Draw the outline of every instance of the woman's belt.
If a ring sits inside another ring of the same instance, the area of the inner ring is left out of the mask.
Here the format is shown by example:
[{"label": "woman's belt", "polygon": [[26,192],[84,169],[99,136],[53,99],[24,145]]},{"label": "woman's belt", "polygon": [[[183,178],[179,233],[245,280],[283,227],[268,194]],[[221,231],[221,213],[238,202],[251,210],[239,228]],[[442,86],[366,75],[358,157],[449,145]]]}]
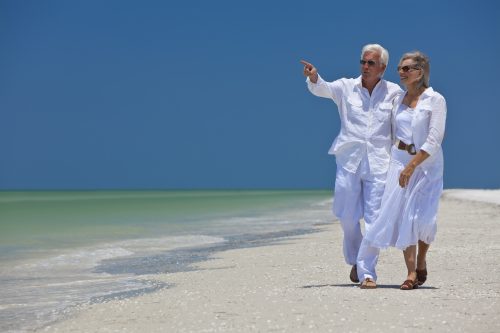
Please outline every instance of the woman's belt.
[{"label": "woman's belt", "polygon": [[414,144],[407,144],[400,140],[397,140],[395,144],[398,149],[407,151],[410,155],[416,155],[417,152]]}]

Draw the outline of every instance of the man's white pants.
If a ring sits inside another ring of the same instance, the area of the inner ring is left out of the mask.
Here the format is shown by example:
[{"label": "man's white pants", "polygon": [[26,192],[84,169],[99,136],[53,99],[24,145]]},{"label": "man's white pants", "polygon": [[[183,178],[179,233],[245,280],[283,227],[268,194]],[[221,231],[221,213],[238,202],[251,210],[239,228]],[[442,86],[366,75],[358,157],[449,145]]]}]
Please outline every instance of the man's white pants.
[{"label": "man's white pants", "polygon": [[[358,256],[363,238],[360,225],[360,219],[364,216],[365,224],[365,232],[368,230],[378,214],[385,185],[386,173],[375,175],[370,173],[369,165],[366,156],[361,162],[356,173],[349,172],[338,165],[337,169],[333,209],[336,216],[340,221],[344,232],[343,249],[346,264],[353,265],[357,264]],[[363,246],[362,249],[363,260],[360,267],[359,262],[357,268],[360,281],[364,280],[366,272],[372,272],[370,277],[376,280],[375,267],[378,259],[379,249],[368,246]]]}]

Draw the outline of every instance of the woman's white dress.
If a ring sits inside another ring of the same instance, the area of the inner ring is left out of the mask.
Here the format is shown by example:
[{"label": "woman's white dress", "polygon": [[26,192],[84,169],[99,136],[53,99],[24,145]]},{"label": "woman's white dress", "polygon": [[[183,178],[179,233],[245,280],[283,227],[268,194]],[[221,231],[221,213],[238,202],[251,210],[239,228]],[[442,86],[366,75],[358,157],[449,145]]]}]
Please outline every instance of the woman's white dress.
[{"label": "woman's white dress", "polygon": [[417,149],[423,149],[431,155],[416,168],[406,188],[400,187],[399,182],[400,173],[414,156],[404,150],[400,150],[394,145],[391,152],[391,160],[387,176],[386,187],[384,192],[378,217],[364,236],[371,246],[379,248],[394,246],[403,250],[412,245],[416,245],[420,239],[428,244],[434,241],[437,229],[436,219],[438,210],[438,206],[443,187],[443,161],[441,143],[444,133],[444,126],[446,114],[446,105],[443,97],[431,88],[427,88],[420,98],[416,108],[412,109],[402,103],[403,95],[396,101],[393,113],[393,136],[407,144],[414,143]]}]

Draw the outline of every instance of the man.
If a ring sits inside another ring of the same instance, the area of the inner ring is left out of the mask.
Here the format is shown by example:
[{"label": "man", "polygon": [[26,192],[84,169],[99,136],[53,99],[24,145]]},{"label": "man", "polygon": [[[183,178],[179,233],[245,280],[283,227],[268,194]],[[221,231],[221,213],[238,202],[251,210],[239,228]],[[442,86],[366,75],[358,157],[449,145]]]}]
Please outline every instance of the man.
[{"label": "man", "polygon": [[343,250],[346,263],[352,266],[350,276],[352,283],[362,281],[361,288],[367,289],[376,288],[376,276],[365,275],[366,272],[373,272],[378,259],[379,250],[371,247],[363,248],[363,265],[369,265],[369,269],[356,264],[363,236],[360,227],[360,218],[364,218],[366,232],[377,216],[384,188],[389,163],[391,143],[391,113],[393,99],[403,91],[398,85],[384,80],[382,78],[388,63],[388,51],[378,44],[368,44],[362,48],[360,64],[361,75],[356,78],[342,78],[332,82],[326,82],[320,77],[316,68],[311,63],[301,61],[304,66],[304,73],[309,90],[316,96],[332,99],[337,105],[341,122],[340,131],[328,153],[336,155],[337,169],[333,209],[334,213],[340,221],[344,233]]}]

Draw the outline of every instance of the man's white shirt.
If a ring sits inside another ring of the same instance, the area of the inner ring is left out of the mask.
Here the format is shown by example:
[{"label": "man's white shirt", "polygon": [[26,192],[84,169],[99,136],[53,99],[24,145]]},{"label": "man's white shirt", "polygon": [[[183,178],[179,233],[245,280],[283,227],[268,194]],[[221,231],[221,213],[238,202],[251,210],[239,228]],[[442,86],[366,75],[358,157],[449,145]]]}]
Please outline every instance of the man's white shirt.
[{"label": "man's white shirt", "polygon": [[370,172],[374,174],[386,173],[389,165],[391,142],[391,114],[394,98],[403,92],[397,84],[381,79],[377,84],[370,95],[367,89],[362,86],[361,75],[357,78],[344,78],[331,82],[326,82],[318,75],[318,83],[313,83],[307,78],[306,82],[311,93],[320,97],[331,98],[337,105],[341,121],[341,128],[328,153],[336,155],[337,164],[352,173],[356,172],[363,157],[367,154]]}]

